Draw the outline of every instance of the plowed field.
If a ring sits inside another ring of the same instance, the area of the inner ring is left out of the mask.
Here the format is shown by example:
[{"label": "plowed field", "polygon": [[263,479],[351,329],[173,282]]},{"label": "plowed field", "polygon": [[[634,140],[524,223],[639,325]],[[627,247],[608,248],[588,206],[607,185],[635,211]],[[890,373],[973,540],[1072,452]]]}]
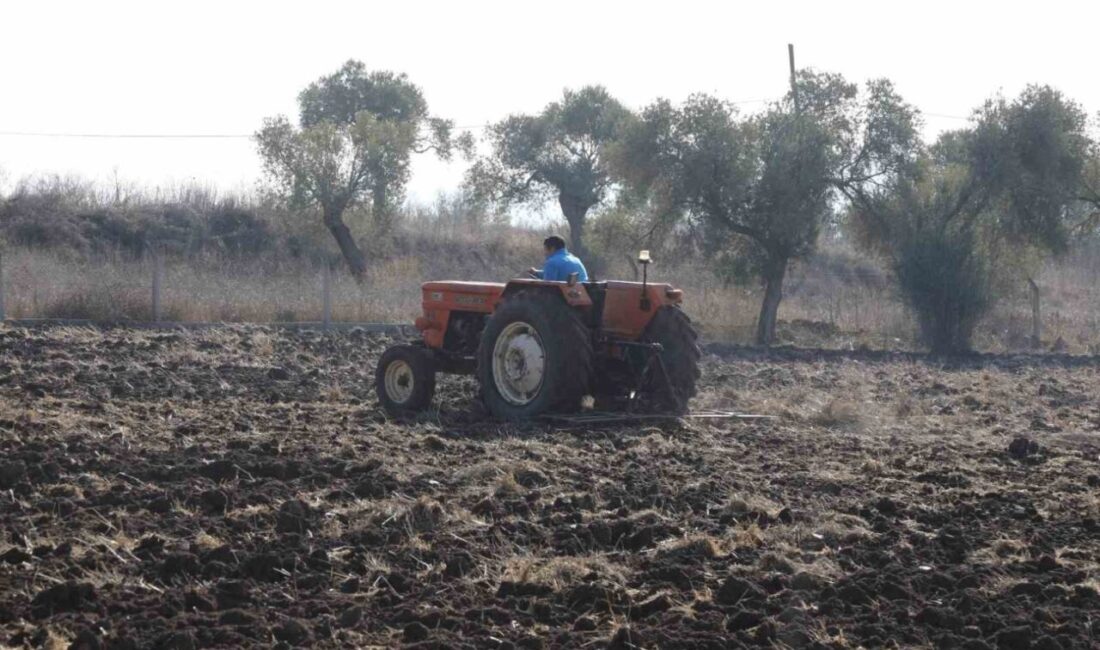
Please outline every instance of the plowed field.
[{"label": "plowed field", "polygon": [[388,341],[359,332],[326,335],[247,328],[176,331],[0,328],[0,642],[15,647],[153,648],[312,646],[719,648],[737,647],[846,648],[866,647],[1093,648],[1100,644],[1100,362],[1091,359],[982,357],[948,363],[909,356],[709,350],[698,406],[775,415],[775,420],[650,422],[586,430],[541,423],[506,426],[478,411],[470,379],[441,379],[436,412],[398,423],[381,415],[370,384],[374,360]]}]

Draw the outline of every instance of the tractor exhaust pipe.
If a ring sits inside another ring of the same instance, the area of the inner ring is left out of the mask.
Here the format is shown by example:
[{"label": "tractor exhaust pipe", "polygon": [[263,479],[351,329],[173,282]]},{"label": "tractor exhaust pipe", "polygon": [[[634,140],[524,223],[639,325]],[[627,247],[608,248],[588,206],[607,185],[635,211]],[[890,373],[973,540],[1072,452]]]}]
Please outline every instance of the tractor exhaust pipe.
[{"label": "tractor exhaust pipe", "polygon": [[643,266],[643,283],[640,304],[641,311],[649,311],[651,308],[651,302],[648,297],[647,284],[648,266],[652,261],[648,250],[640,250],[637,262]]}]

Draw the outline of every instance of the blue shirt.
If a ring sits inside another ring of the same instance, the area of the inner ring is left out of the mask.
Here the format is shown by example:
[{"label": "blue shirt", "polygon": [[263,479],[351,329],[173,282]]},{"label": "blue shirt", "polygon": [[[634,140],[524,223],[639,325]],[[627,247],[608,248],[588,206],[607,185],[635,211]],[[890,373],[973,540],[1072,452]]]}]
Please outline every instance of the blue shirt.
[{"label": "blue shirt", "polygon": [[543,268],[536,273],[538,278],[549,281],[567,281],[570,274],[574,272],[578,273],[578,282],[588,282],[588,274],[581,260],[563,248],[547,257]]}]

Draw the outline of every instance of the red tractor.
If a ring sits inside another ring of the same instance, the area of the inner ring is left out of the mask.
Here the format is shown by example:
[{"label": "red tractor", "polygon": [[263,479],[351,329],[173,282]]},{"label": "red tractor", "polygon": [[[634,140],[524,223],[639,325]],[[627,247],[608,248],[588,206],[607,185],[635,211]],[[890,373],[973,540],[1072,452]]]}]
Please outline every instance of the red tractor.
[{"label": "red tractor", "polygon": [[[477,375],[484,403],[496,417],[512,420],[577,409],[586,395],[610,404],[622,400],[658,412],[684,413],[695,392],[701,354],[693,326],[681,307],[683,292],[667,284],[614,281],[579,283],[574,276],[564,283],[520,278],[504,283],[449,281],[422,284],[424,314],[415,321],[423,340],[391,347],[382,354],[376,369],[376,390],[380,403],[391,415],[428,409],[434,396],[436,372]],[[644,250],[638,259],[648,271],[649,255]]]}]

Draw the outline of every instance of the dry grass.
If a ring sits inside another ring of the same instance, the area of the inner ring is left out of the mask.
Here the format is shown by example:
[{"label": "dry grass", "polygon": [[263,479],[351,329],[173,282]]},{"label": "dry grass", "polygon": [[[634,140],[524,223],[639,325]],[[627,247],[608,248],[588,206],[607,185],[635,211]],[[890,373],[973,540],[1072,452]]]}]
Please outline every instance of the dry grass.
[{"label": "dry grass", "polygon": [[73,638],[63,631],[57,628],[51,627],[47,631],[46,638],[42,646],[46,650],[63,650],[70,647]]},{"label": "dry grass", "polygon": [[827,403],[813,419],[814,423],[826,427],[841,427],[854,425],[858,423],[860,419],[858,406],[855,402],[842,398],[834,398]]},{"label": "dry grass", "polygon": [[697,558],[713,559],[726,554],[725,546],[722,541],[705,534],[693,534],[683,538],[666,542],[659,546],[659,552],[672,557]]},{"label": "dry grass", "polygon": [[740,524],[733,529],[731,536],[733,545],[737,547],[748,548],[757,548],[765,545],[765,538],[762,530],[755,522],[746,525]]},{"label": "dry grass", "polygon": [[[287,322],[320,320],[322,312],[322,271],[303,261],[273,264],[232,262],[211,259],[191,262],[171,262],[166,265],[162,296],[162,312],[164,320],[196,322]],[[51,253],[14,250],[4,256],[5,300],[8,318],[62,318],[108,320],[151,320],[152,264],[139,261],[76,261]],[[378,268],[366,284],[360,285],[343,273],[332,276],[333,318],[337,321],[372,322],[411,322],[419,308],[419,285],[425,274],[415,268],[413,260],[396,260]]]},{"label": "dry grass", "polygon": [[494,490],[494,495],[499,498],[504,498],[518,496],[526,492],[525,488],[519,484],[513,473],[509,472],[500,476]]},{"label": "dry grass", "polygon": [[436,501],[422,495],[404,514],[405,521],[410,529],[418,533],[429,532],[434,530],[445,521],[447,515],[443,507]]},{"label": "dry grass", "polygon": [[[848,251],[831,246],[814,259],[796,264],[785,287],[778,331],[780,342],[806,346],[883,349],[916,348],[912,319],[882,272],[846,268]],[[322,270],[312,259],[231,259],[208,255],[167,261],[162,296],[163,320],[197,322],[296,322],[322,319]],[[462,239],[447,243],[436,233],[410,247],[390,252],[372,264],[367,281],[361,285],[339,270],[332,279],[333,317],[335,321],[409,323],[420,313],[420,283],[433,279],[505,280],[539,259],[535,232],[512,230],[499,241],[484,243]],[[106,320],[151,320],[152,262],[119,257],[93,258],[58,252],[13,248],[3,252],[5,300],[8,318],[65,318]],[[1084,255],[1045,268],[1039,278],[1044,297],[1044,345],[1048,348],[1060,340],[1068,353],[1100,353],[1100,265]],[[651,280],[676,284],[685,289],[687,309],[707,340],[750,342],[761,297],[759,287],[725,285],[702,262],[670,262],[654,266]],[[1009,294],[979,328],[975,342],[979,349],[994,351],[1028,349],[1030,309],[1025,291]],[[612,265],[606,276],[631,278],[632,271]],[[473,249],[477,256],[452,254]]]},{"label": "dry grass", "polygon": [[224,545],[225,541],[204,531],[200,531],[195,537],[193,542],[193,546],[198,549],[205,550],[210,550],[218,548]]},{"label": "dry grass", "polygon": [[501,579],[522,582],[543,584],[559,589],[567,585],[577,583],[582,577],[592,573],[617,584],[626,584],[626,569],[602,555],[594,554],[586,556],[572,556],[548,558],[540,558],[524,555],[511,556],[503,561],[501,569]]}]

